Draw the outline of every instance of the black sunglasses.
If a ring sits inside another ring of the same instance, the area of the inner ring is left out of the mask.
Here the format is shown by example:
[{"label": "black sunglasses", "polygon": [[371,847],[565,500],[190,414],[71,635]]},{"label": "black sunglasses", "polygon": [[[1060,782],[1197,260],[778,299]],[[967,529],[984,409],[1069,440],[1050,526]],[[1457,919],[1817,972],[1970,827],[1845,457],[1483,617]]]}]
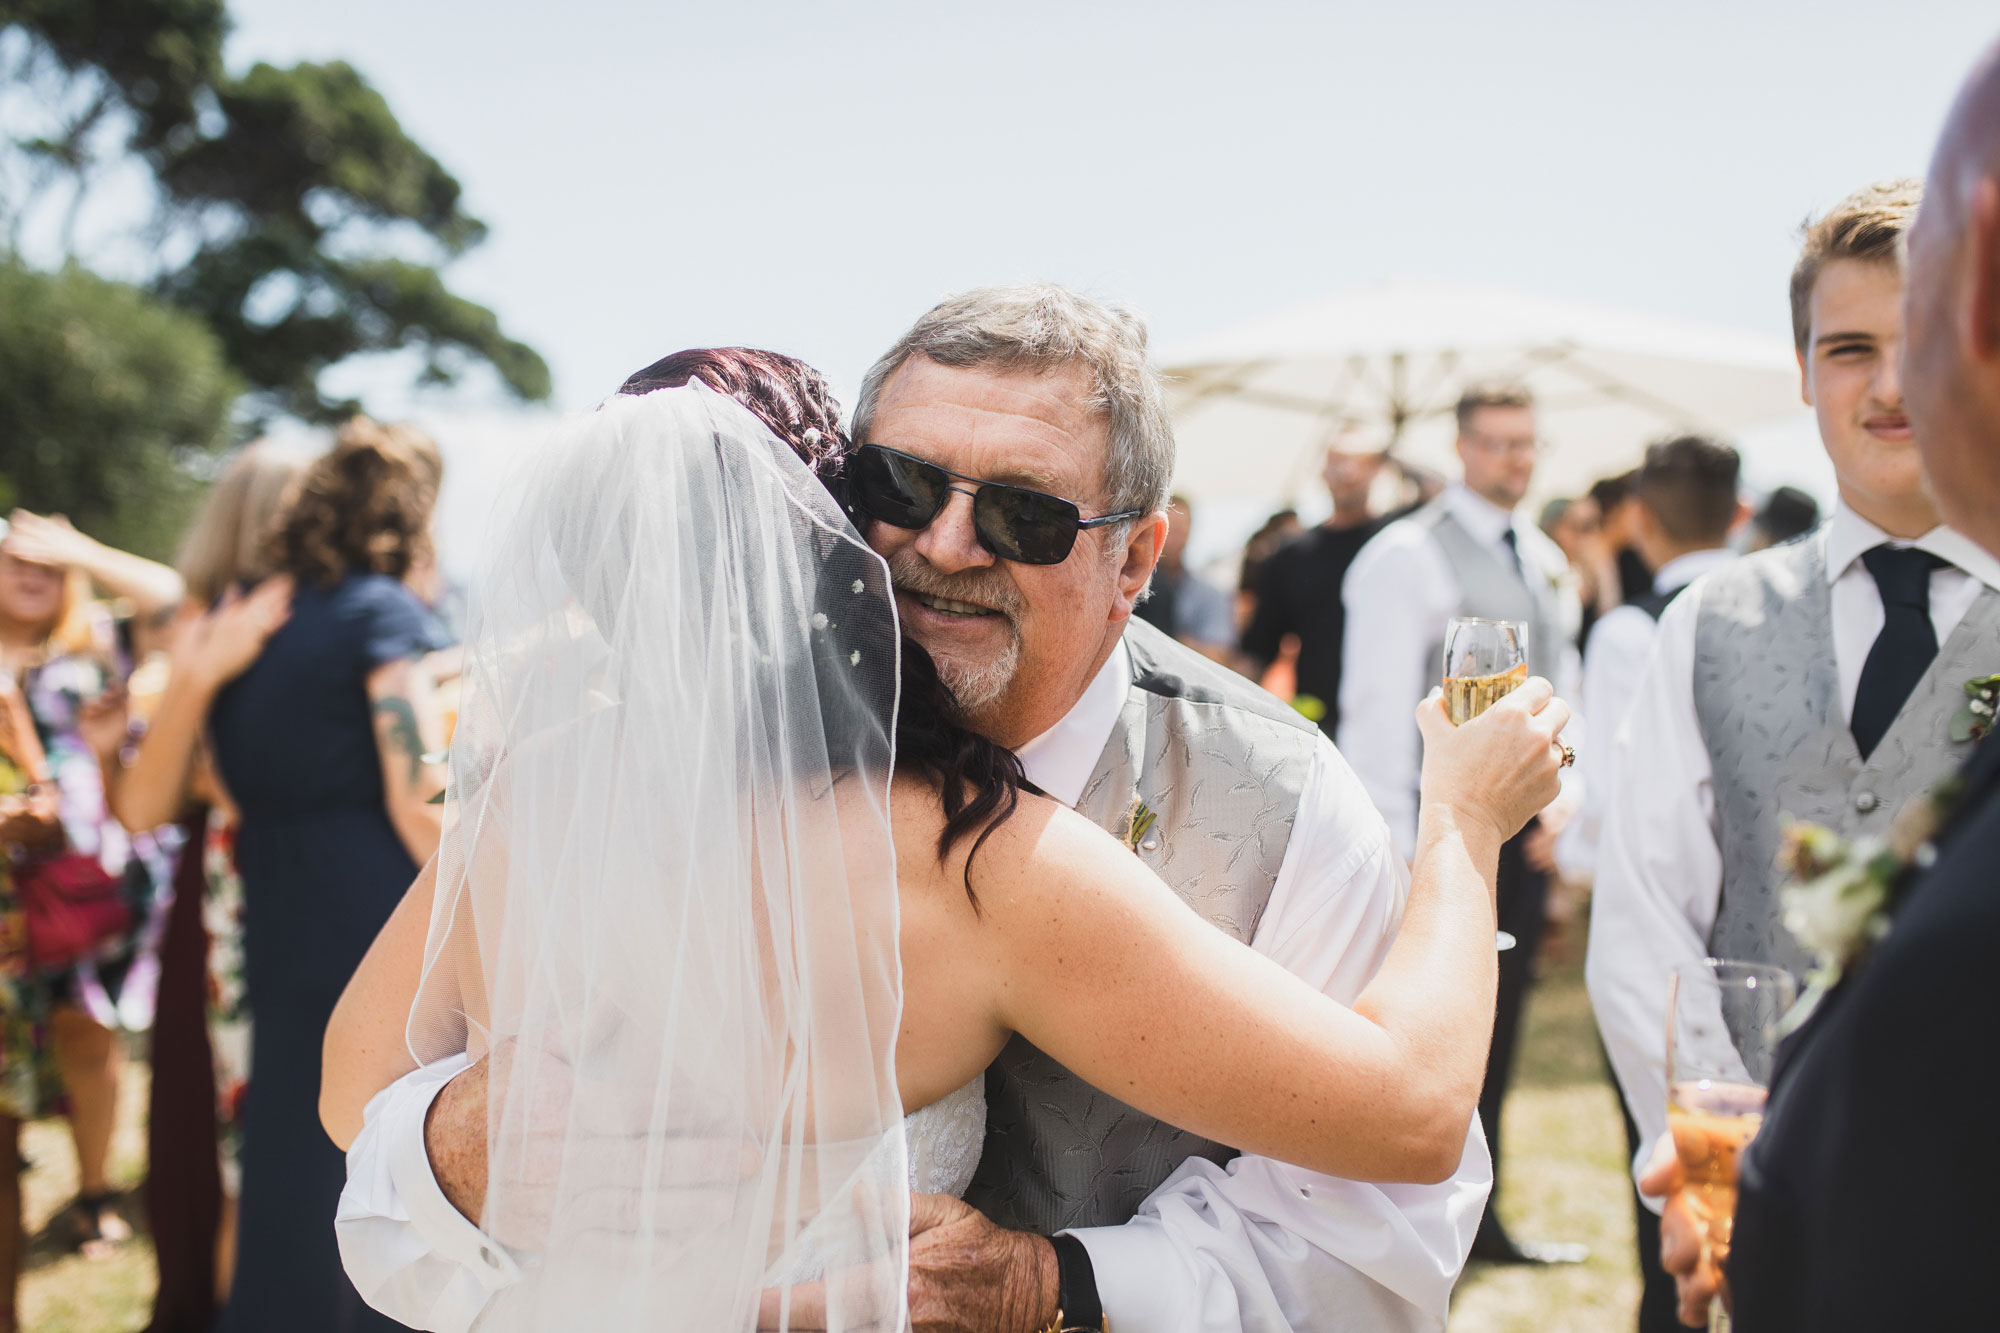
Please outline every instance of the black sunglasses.
[{"label": "black sunglasses", "polygon": [[[848,495],[854,506],[870,517],[903,529],[921,530],[937,517],[954,491],[972,496],[974,527],[982,545],[997,556],[1027,565],[1058,565],[1069,556],[1079,532],[1139,516],[1144,511],[1132,510],[1085,519],[1073,502],[1032,489],[965,476],[934,463],[881,445],[864,444],[848,459]],[[978,489],[969,491],[951,484],[954,480],[973,483]]]}]

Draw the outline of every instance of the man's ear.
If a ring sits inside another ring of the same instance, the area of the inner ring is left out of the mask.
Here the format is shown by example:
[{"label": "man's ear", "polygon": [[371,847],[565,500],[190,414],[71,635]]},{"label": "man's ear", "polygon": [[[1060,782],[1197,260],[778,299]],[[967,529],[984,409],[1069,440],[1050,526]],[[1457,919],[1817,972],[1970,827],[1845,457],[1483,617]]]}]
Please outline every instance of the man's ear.
[{"label": "man's ear", "polygon": [[1981,361],[2000,355],[2000,181],[1989,175],[1979,179],[1972,189],[1965,244],[1968,267],[1966,275],[1968,350]]},{"label": "man's ear", "polygon": [[1164,546],[1168,528],[1167,512],[1163,508],[1133,520],[1123,558],[1117,573],[1117,593],[1110,618],[1115,621],[1129,617],[1152,575]]},{"label": "man's ear", "polygon": [[1798,362],[1800,375],[1800,389],[1801,401],[1808,407],[1813,406],[1810,377],[1808,370],[1805,350],[1799,349],[1795,353]]}]

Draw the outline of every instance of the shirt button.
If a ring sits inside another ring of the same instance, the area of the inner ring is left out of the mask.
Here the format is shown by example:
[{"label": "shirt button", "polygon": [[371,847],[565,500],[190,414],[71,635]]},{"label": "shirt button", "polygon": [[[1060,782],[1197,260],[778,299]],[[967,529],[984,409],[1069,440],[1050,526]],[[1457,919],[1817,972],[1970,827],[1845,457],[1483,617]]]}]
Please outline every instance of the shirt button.
[{"label": "shirt button", "polygon": [[497,1267],[497,1261],[491,1250],[485,1246],[481,1246],[479,1250],[479,1257],[481,1261],[490,1267]]},{"label": "shirt button", "polygon": [[1853,802],[1856,810],[1865,814],[1871,812],[1879,806],[1879,800],[1875,793],[1865,790],[1856,794]]}]

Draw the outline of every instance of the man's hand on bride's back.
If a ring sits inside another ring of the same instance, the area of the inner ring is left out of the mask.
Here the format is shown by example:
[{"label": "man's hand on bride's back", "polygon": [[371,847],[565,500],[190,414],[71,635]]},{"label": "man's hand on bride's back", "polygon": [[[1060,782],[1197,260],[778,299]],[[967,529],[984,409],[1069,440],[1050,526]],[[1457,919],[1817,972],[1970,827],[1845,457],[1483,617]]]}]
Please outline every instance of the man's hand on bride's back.
[{"label": "man's hand on bride's back", "polygon": [[1570,718],[1570,709],[1544,678],[1533,677],[1464,725],[1453,726],[1446,714],[1441,695],[1435,692],[1417,708],[1417,721],[1425,743],[1420,794],[1424,805],[1451,808],[1461,816],[1489,821],[1502,840],[1512,837],[1557,796],[1562,755],[1557,738]]},{"label": "man's hand on bride's back", "polygon": [[1049,1327],[1055,1317],[1058,1285],[1055,1252],[1048,1238],[1002,1228],[962,1201],[948,1195],[916,1194],[912,1195],[909,1300],[912,1327],[920,1333],[1029,1333]]}]

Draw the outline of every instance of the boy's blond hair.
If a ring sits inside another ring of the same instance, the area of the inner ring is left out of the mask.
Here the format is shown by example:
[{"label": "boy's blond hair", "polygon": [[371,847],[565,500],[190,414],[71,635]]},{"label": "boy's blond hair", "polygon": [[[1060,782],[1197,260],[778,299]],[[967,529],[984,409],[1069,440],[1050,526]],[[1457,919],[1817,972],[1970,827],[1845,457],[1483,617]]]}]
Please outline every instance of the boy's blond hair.
[{"label": "boy's blond hair", "polygon": [[1790,300],[1795,346],[1803,356],[1810,342],[1810,305],[1813,289],[1824,266],[1831,261],[1850,259],[1901,265],[1901,241],[1916,213],[1922,195],[1922,182],[1913,178],[1896,178],[1873,183],[1849,195],[1816,221],[1809,221],[1803,229],[1803,246],[1790,280]]}]

